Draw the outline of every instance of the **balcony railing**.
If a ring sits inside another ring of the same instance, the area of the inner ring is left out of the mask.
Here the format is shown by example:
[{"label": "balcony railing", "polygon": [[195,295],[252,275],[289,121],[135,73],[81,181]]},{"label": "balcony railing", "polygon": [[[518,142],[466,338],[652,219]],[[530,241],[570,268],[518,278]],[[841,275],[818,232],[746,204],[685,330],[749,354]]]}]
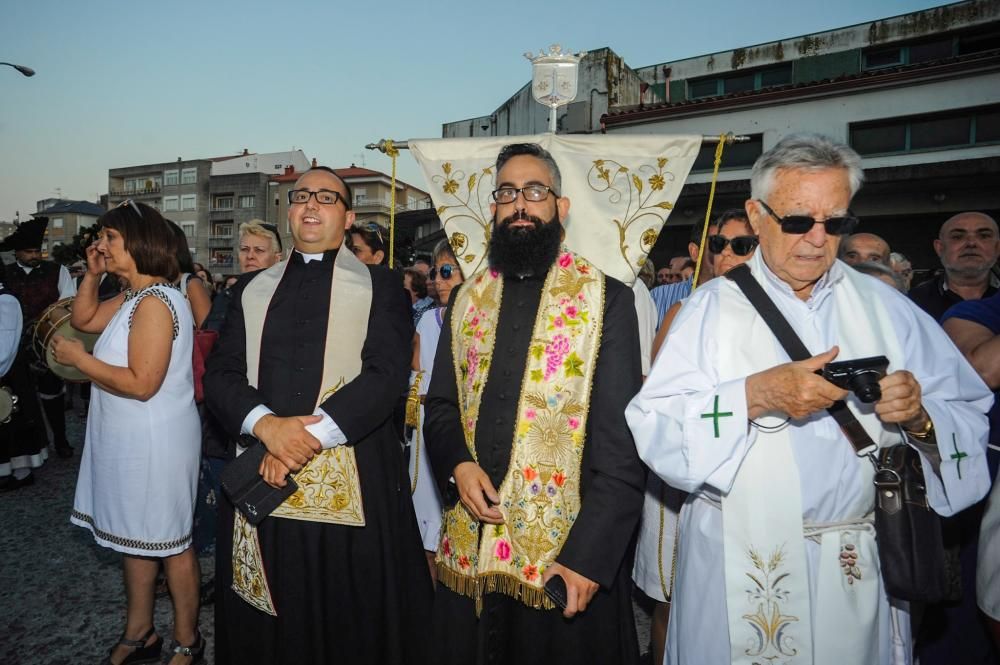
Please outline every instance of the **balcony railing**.
[{"label": "balcony railing", "polygon": [[233,245],[233,239],[231,235],[229,236],[210,236],[208,239],[208,246],[211,248],[231,248]]},{"label": "balcony railing", "polygon": [[162,187],[158,185],[139,189],[117,188],[109,188],[109,196],[116,197],[131,197],[146,196],[160,194],[162,191]]},{"label": "balcony railing", "polygon": [[209,259],[209,267],[218,268],[229,268],[233,267],[235,261],[231,258],[227,259]]}]

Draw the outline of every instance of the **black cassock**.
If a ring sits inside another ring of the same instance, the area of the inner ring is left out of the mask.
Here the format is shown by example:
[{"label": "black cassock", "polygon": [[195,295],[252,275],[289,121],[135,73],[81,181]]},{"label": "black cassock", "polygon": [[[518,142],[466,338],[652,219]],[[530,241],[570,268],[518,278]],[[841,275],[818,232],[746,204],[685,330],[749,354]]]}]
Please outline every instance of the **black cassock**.
[{"label": "black cassock", "polygon": [[[250,606],[230,589],[233,508],[226,499],[220,503],[219,568],[217,575],[222,596],[217,600],[217,663],[423,663],[433,592],[411,502],[406,466],[390,420],[393,406],[407,385],[413,328],[409,300],[398,276],[381,267],[371,267],[373,297],[360,374],[321,404],[355,448],[366,523],[363,528],[270,517],[257,528],[264,565],[278,617],[273,617]],[[219,342],[209,360],[204,382],[208,404],[228,434],[236,437],[248,412],[263,403],[280,416],[311,415],[321,386],[324,343],[337,344],[335,329],[326,334],[335,250],[307,264],[296,251],[268,307],[262,338],[258,390],[248,386],[242,292],[249,279],[245,275],[236,285]]]},{"label": "black cassock", "polygon": [[[473,601],[439,584],[435,605],[435,662],[467,665],[473,663],[637,663],[638,648],[631,602],[631,566],[636,526],[641,513],[645,474],[624,416],[625,407],[641,386],[638,328],[632,291],[619,281],[606,277],[606,299],[601,343],[593,381],[581,473],[582,508],[556,561],[601,585],[586,611],[567,621],[559,610],[535,610],[501,593],[486,594],[481,616],[477,622]],[[522,381],[543,282],[542,277],[505,278],[493,357],[480,407],[475,443],[478,462],[498,489],[508,471]],[[473,460],[466,446],[457,404],[457,388],[452,356],[449,310],[440,338],[426,404],[425,439],[442,496],[449,508],[458,498],[450,478],[456,464]]]}]

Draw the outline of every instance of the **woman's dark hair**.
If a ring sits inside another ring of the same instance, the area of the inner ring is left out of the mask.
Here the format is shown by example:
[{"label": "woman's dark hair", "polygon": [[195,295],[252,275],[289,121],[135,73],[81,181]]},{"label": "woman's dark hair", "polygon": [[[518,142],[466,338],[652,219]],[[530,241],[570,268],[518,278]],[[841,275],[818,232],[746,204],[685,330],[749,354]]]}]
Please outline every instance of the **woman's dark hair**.
[{"label": "woman's dark hair", "polygon": [[353,248],[354,235],[360,236],[362,240],[371,250],[373,254],[379,251],[383,251],[382,266],[388,263],[388,251],[386,243],[387,239],[387,231],[375,222],[361,222],[353,225],[347,230],[351,245]]},{"label": "woman's dark hair", "polygon": [[171,282],[176,280],[180,272],[178,261],[176,236],[162,216],[156,209],[141,203],[129,202],[109,211],[98,219],[98,227],[114,229],[122,235],[125,249],[133,259],[140,274],[164,278]]},{"label": "woman's dark hair", "polygon": [[420,299],[427,297],[427,279],[421,271],[415,268],[409,267],[404,270],[404,275],[410,275],[410,285],[411,289],[416,295]]},{"label": "woman's dark hair", "polygon": [[182,228],[171,220],[166,219],[166,221],[175,235],[177,244],[176,250],[180,273],[194,273],[195,269],[193,260],[185,233]]}]

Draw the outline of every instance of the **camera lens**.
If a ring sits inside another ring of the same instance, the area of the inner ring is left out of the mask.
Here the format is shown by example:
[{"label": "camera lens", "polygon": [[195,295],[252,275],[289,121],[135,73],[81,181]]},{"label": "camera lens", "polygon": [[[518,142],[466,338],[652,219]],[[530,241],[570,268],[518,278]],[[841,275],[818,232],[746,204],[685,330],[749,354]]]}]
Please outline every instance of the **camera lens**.
[{"label": "camera lens", "polygon": [[879,374],[875,372],[858,372],[850,377],[848,388],[856,395],[861,402],[866,403],[874,403],[881,399],[881,390],[879,384]]}]

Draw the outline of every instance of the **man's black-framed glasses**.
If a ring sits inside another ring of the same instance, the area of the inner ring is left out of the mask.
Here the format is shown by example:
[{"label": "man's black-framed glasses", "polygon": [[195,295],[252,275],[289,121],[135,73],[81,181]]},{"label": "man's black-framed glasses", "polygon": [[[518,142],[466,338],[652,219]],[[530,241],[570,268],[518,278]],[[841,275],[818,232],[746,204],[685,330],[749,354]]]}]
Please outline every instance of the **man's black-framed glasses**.
[{"label": "man's black-framed glasses", "polygon": [[429,272],[429,280],[435,280],[440,275],[441,278],[446,280],[450,279],[457,267],[451,264],[443,264],[440,269],[432,267]]},{"label": "man's black-framed glasses", "polygon": [[714,254],[718,254],[722,253],[726,246],[730,246],[734,254],[738,256],[745,256],[751,253],[759,245],[759,240],[757,236],[751,235],[729,238],[722,235],[712,235],[708,237],[708,250]]},{"label": "man's black-framed glasses", "polygon": [[324,205],[333,205],[341,200],[347,208],[347,203],[342,194],[333,190],[322,189],[315,191],[304,189],[294,189],[288,191],[288,200],[289,204],[304,204],[308,202],[311,197],[315,197],[318,203]]},{"label": "man's black-framed glasses", "polygon": [[533,184],[519,188],[507,187],[503,187],[493,191],[492,196],[497,203],[504,204],[514,203],[519,193],[523,196],[526,201],[535,202],[539,202],[547,199],[550,193],[558,197],[551,187],[543,185]]},{"label": "man's black-framed glasses", "polygon": [[129,198],[121,202],[117,207],[119,208],[128,206],[141,218],[143,217],[142,213],[138,206],[133,200]]},{"label": "man's black-framed glasses", "polygon": [[800,235],[808,233],[816,223],[823,223],[827,234],[839,236],[852,233],[861,221],[849,211],[847,215],[842,216],[830,217],[823,221],[817,220],[812,217],[803,215],[791,215],[780,217],[761,199],[756,199],[771,217],[780,224],[782,232],[788,234]]}]

